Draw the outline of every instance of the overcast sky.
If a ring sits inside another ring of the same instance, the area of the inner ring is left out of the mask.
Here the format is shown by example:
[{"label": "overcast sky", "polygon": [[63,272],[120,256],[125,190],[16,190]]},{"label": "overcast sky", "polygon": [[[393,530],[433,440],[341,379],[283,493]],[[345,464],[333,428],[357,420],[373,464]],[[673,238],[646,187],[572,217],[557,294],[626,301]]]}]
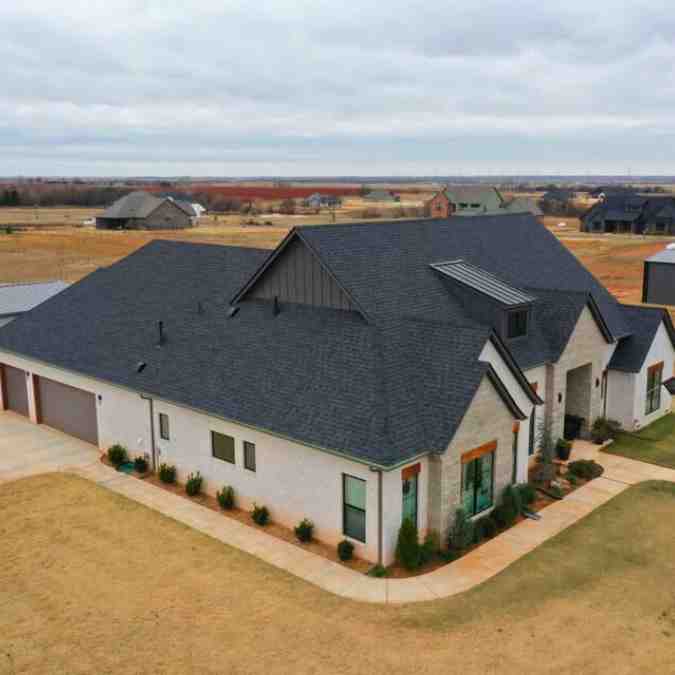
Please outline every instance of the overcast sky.
[{"label": "overcast sky", "polygon": [[640,2],[519,0],[515,2],[424,0],[333,2],[294,0],[239,1],[217,0],[33,0],[0,2],[0,175],[407,175],[518,173],[675,173],[675,17],[671,0],[644,0]]}]

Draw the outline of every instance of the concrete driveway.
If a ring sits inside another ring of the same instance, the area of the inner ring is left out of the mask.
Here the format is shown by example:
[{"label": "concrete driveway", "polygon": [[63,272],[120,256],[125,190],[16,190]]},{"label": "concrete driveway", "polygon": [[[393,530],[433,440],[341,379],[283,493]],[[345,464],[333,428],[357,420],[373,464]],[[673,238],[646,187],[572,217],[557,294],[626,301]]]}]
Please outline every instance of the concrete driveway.
[{"label": "concrete driveway", "polygon": [[98,461],[99,452],[96,447],[48,427],[34,424],[18,414],[8,411],[0,412],[0,483],[35,474],[70,469],[82,468]]}]

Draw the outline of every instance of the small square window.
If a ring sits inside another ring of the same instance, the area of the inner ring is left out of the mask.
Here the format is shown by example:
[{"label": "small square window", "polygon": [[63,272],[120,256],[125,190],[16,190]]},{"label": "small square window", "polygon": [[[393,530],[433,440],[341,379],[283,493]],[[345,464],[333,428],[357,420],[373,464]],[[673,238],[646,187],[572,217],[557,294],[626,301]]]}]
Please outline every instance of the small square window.
[{"label": "small square window", "polygon": [[510,339],[523,336],[527,334],[528,312],[527,310],[515,310],[509,312],[507,318],[507,337]]},{"label": "small square window", "polygon": [[212,445],[212,456],[229,463],[235,464],[235,445],[234,438],[224,434],[211,431]]},{"label": "small square window", "polygon": [[246,441],[245,440],[243,445],[244,449],[244,467],[248,470],[255,472],[256,470],[256,447],[254,443]]},{"label": "small square window", "polygon": [[170,440],[170,435],[169,420],[168,415],[163,413],[159,413],[159,426],[160,438],[164,440]]}]

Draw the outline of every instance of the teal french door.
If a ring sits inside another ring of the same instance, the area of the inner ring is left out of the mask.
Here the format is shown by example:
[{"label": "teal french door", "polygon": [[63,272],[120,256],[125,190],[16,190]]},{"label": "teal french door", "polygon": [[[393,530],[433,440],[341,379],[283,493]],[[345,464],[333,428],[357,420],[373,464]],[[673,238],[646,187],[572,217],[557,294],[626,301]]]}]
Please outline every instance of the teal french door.
[{"label": "teal french door", "polygon": [[467,514],[471,516],[480,513],[493,505],[493,487],[494,451],[464,464],[462,468],[463,473],[462,480],[462,504]]}]

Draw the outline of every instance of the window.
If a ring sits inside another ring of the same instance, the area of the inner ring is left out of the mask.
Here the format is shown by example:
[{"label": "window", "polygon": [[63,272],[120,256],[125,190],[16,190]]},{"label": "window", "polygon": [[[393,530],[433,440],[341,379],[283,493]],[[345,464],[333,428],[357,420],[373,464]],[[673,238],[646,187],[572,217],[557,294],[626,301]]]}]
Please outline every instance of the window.
[{"label": "window", "polygon": [[462,464],[462,505],[469,516],[475,515],[493,506],[493,483],[494,461],[494,450]]},{"label": "window", "polygon": [[661,362],[648,368],[647,377],[646,406],[646,414],[649,414],[659,409],[660,405],[661,390],[663,367],[663,363]]},{"label": "window", "polygon": [[528,314],[527,310],[515,310],[509,312],[507,318],[507,337],[510,339],[526,335],[527,331],[527,326]]},{"label": "window", "polygon": [[160,438],[164,440],[170,440],[169,420],[168,415],[163,413],[159,413],[159,428]]},{"label": "window", "polygon": [[343,531],[345,535],[362,542],[366,542],[366,481],[344,474],[343,475]]},{"label": "window", "polygon": [[212,455],[216,458],[234,464],[235,462],[235,443],[232,437],[212,431],[211,433],[212,445]]},{"label": "window", "polygon": [[244,450],[244,467],[249,470],[255,472],[256,470],[256,449],[255,444],[244,440],[243,446]]},{"label": "window", "polygon": [[408,519],[417,527],[418,523],[417,518],[418,506],[417,502],[418,486],[418,475],[416,474],[402,480],[402,520]]},{"label": "window", "polygon": [[471,203],[470,206],[472,209],[476,209],[480,208],[481,204],[479,203]]},{"label": "window", "polygon": [[515,423],[513,429],[513,443],[512,452],[513,456],[512,461],[512,482],[514,485],[517,481],[517,472],[518,450],[519,428],[519,424]]},{"label": "window", "polygon": [[459,206],[461,209],[465,209],[468,208],[469,204],[468,203],[464,203],[460,202],[459,205]]}]

